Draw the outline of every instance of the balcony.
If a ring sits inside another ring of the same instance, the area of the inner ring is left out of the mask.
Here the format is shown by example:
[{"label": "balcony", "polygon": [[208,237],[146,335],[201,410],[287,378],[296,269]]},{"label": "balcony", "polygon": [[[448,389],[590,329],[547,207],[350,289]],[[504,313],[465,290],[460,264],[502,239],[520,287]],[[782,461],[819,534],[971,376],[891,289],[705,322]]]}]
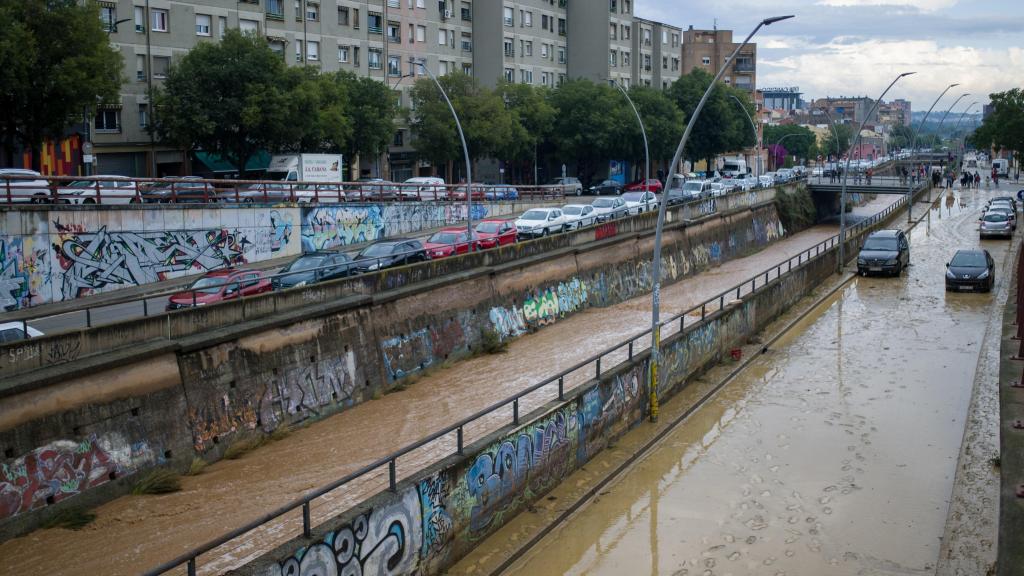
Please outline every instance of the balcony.
[{"label": "balcony", "polygon": [[283,4],[283,0],[267,0],[266,5],[266,18],[274,20],[284,20]]},{"label": "balcony", "polygon": [[750,62],[736,62],[733,67],[735,72],[742,73],[752,73],[756,71],[756,65]]}]

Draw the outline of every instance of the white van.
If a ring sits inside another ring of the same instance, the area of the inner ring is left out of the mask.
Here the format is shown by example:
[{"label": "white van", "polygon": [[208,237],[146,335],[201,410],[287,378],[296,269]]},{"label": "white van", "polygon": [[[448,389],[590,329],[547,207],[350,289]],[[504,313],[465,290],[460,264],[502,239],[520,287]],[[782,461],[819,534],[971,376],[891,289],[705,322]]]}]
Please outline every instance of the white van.
[{"label": "white van", "polygon": [[720,174],[725,178],[742,178],[747,176],[748,172],[745,159],[741,158],[737,158],[733,159],[726,159]]},{"label": "white van", "polygon": [[992,168],[994,169],[999,177],[1005,178],[1009,176],[1009,160],[1002,158],[996,158],[991,161]]},{"label": "white van", "polygon": [[420,199],[425,200],[441,200],[447,198],[447,191],[444,179],[439,177],[414,177],[406,180],[400,188],[399,195],[405,199],[410,200]]}]

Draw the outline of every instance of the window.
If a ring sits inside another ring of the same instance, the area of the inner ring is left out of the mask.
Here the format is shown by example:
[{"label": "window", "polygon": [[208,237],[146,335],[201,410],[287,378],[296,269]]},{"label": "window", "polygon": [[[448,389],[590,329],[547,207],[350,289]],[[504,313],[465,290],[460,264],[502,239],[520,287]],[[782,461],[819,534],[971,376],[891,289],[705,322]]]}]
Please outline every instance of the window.
[{"label": "window", "polygon": [[151,9],[152,23],[152,31],[157,32],[168,32],[168,11],[160,9]]},{"label": "window", "polygon": [[609,7],[610,13],[616,13],[617,11],[617,0],[609,0]]},{"label": "window", "polygon": [[662,30],[662,44],[667,44],[668,42],[668,33],[666,30]]},{"label": "window", "polygon": [[663,56],[662,60],[663,60],[662,64],[663,70],[667,70],[668,68],[668,58],[667,56]]},{"label": "window", "polygon": [[549,29],[549,16],[543,13],[541,23],[542,21],[542,29],[547,30]]},{"label": "window", "polygon": [[297,39],[295,42],[295,58],[296,62],[303,62],[303,53],[302,40]]},{"label": "window", "polygon": [[219,38],[223,39],[226,33],[227,29],[227,18],[224,16],[218,16],[218,30]]},{"label": "window", "polygon": [[211,36],[211,15],[196,14],[196,34],[199,36]]},{"label": "window", "polygon": [[101,4],[100,7],[100,17],[104,30],[108,32],[113,32],[115,28],[117,19],[116,16],[116,9],[115,5]]},{"label": "window", "polygon": [[106,108],[98,110],[95,119],[95,131],[107,133],[119,133],[121,130],[120,116],[121,110],[116,108]]},{"label": "window", "polygon": [[549,45],[545,43],[541,43],[541,57],[546,59],[549,58],[550,53],[549,49]]},{"label": "window", "polygon": [[514,74],[514,70],[511,68],[505,68],[504,71],[504,77],[507,82],[514,82],[515,78]]},{"label": "window", "polygon": [[503,7],[503,22],[504,26],[508,27],[512,27],[514,24],[513,20],[514,16],[513,9],[509,7]]},{"label": "window", "polygon": [[623,13],[626,14],[631,14],[632,12],[631,4],[631,0],[622,0],[623,2]]},{"label": "window", "polygon": [[672,65],[671,70],[674,71],[678,71],[680,62],[678,58],[672,58]]},{"label": "window", "polygon": [[438,45],[446,45],[448,38],[448,31],[444,29],[438,29]]},{"label": "window", "polygon": [[352,22],[352,26],[355,30],[360,28],[360,12],[358,8],[353,8],[352,11],[353,15]]},{"label": "window", "polygon": [[285,43],[283,40],[275,39],[269,39],[268,44],[270,50],[283,59],[285,54]]},{"label": "window", "polygon": [[464,74],[472,76],[472,65],[468,63],[464,63],[462,66],[463,72]]},{"label": "window", "polygon": [[239,28],[242,33],[245,34],[259,35],[259,22],[255,20],[241,19],[239,21]]},{"label": "window", "polygon": [[609,36],[611,40],[617,40],[617,35],[618,25],[614,23],[613,23],[609,25]]},{"label": "window", "polygon": [[395,8],[400,8],[400,0],[387,0],[387,3],[388,7]]},{"label": "window", "polygon": [[382,68],[382,64],[381,60],[382,56],[382,50],[375,48],[370,48],[368,52],[368,64],[369,68],[374,70],[378,70]]},{"label": "window", "polygon": [[468,32],[461,32],[461,50],[465,52],[472,52],[472,34]]},{"label": "window", "polygon": [[138,81],[144,81],[146,78],[146,56],[142,54],[136,54],[136,76]]},{"label": "window", "polygon": [[348,26],[350,21],[349,18],[349,8],[338,6],[338,24],[341,26]]},{"label": "window", "polygon": [[631,27],[627,25],[623,25],[622,27],[622,31],[621,38],[624,40],[630,40],[631,38]]},{"label": "window", "polygon": [[338,45],[338,61],[342,63],[349,63],[349,55],[350,53],[349,46],[342,46]]},{"label": "window", "polygon": [[283,5],[283,0],[267,0],[265,6],[267,18],[283,20],[284,16]]},{"label": "window", "polygon": [[319,21],[319,4],[307,1],[306,6],[306,17],[307,21]]},{"label": "window", "polygon": [[629,52],[624,51],[622,54],[622,64],[625,68],[629,66],[631,61],[631,57]]},{"label": "window", "polygon": [[643,43],[646,46],[650,46],[652,43],[652,35],[650,29],[643,29],[642,33]]},{"label": "window", "polygon": [[426,42],[425,38],[426,36],[426,27],[422,25],[416,25],[416,41],[422,43]]},{"label": "window", "polygon": [[523,13],[522,24],[525,27],[532,27],[532,11],[527,11]]},{"label": "window", "polygon": [[382,34],[382,15],[379,13],[373,12],[368,13],[368,29],[369,33],[374,34]]},{"label": "window", "polygon": [[533,84],[533,74],[532,70],[520,70],[521,82],[525,84]]},{"label": "window", "polygon": [[541,75],[541,84],[544,86],[550,86],[551,81],[550,80],[550,73],[546,72],[542,72]]},{"label": "window", "polygon": [[710,65],[710,57],[702,57],[702,64],[706,66]]},{"label": "window", "polygon": [[471,4],[467,2],[462,2],[460,10],[460,16],[462,20],[467,21],[472,21],[472,13]]},{"label": "window", "polygon": [[401,43],[401,38],[400,23],[396,22],[391,22],[389,21],[387,25],[387,38],[389,42],[394,43]]},{"label": "window", "polygon": [[558,50],[558,63],[561,64],[565,64],[566,62],[566,52],[565,47],[559,47]]},{"label": "window", "polygon": [[564,36],[566,35],[567,31],[566,19],[562,18],[558,18],[558,34]]},{"label": "window", "polygon": [[319,61],[319,41],[307,41],[307,59],[311,61]]},{"label": "window", "polygon": [[394,135],[392,145],[396,147],[400,147],[404,146],[404,130],[397,130]]},{"label": "window", "polygon": [[514,45],[513,40],[509,38],[505,38],[503,43],[504,51],[504,56],[509,57],[514,56]]},{"label": "window", "polygon": [[401,75],[401,65],[399,56],[388,56],[388,75],[396,77]]},{"label": "window", "polygon": [[448,74],[450,70],[449,62],[440,59],[439,64],[439,76],[444,76]]},{"label": "window", "polygon": [[524,50],[523,55],[526,56],[531,56],[533,55],[533,51],[532,47],[533,45],[532,41],[526,41],[524,45]]},{"label": "window", "polygon": [[360,66],[360,47],[356,46],[352,46],[352,60],[353,66],[358,67]]},{"label": "window", "polygon": [[138,124],[140,128],[146,128],[148,125],[148,104],[144,103],[140,103],[138,106]]},{"label": "window", "polygon": [[650,71],[651,69],[651,55],[647,54],[643,54],[643,67],[645,71]]},{"label": "window", "polygon": [[609,53],[609,65],[613,67],[617,67],[617,51],[613,50],[612,49]]},{"label": "window", "polygon": [[136,32],[141,33],[145,33],[145,11],[144,7],[140,6],[134,6],[134,18],[135,28]]},{"label": "window", "polygon": [[678,47],[680,42],[680,35],[677,33],[673,33],[672,36],[672,46],[674,47]]},{"label": "window", "polygon": [[152,56],[152,67],[153,79],[166,79],[170,64],[170,57],[166,56]]},{"label": "window", "polygon": [[416,8],[423,9],[425,9],[425,4],[424,0],[416,0]]}]

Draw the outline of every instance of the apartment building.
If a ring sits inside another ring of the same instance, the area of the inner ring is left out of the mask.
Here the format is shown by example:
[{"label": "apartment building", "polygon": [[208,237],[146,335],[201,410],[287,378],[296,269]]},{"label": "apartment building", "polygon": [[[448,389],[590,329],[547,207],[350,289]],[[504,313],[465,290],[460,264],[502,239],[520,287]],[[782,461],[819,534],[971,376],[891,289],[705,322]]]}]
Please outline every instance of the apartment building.
[{"label": "apartment building", "polygon": [[[874,105],[874,100],[868,97],[827,97],[814,100],[811,105],[813,109],[827,109],[832,119],[837,123],[849,123],[858,124],[864,121],[868,113]],[[870,124],[878,121],[878,112],[877,109],[867,121]]]},{"label": "apartment building", "polygon": [[[688,73],[694,69],[701,68],[714,76],[725,64],[728,58],[740,43],[733,43],[733,34],[731,30],[695,30],[692,25],[683,33],[682,56],[682,73]],[[756,43],[749,43],[741,50],[721,79],[724,83],[753,92],[756,85],[756,57],[757,47]]]},{"label": "apartment building", "polygon": [[[200,42],[216,42],[230,27],[265,38],[269,46],[290,65],[315,67],[323,71],[347,70],[386,82],[397,90],[403,105],[408,105],[407,92],[413,83],[405,77],[423,73],[410,59],[428,66],[437,76],[461,70],[492,86],[500,79],[554,88],[568,77],[667,87],[684,69],[679,51],[683,44],[681,28],[635,18],[633,0],[608,0],[608,10],[596,9],[593,2],[550,0],[101,0],[102,18],[110,31],[110,40],[124,56],[126,81],[118,104],[96,111],[91,132],[97,173],[156,176],[181,173],[188,166],[184,151],[153,142],[147,130],[151,116],[147,94],[164,79],[171,64]],[[381,159],[364,159],[352,175],[384,173],[395,179],[409,177],[425,166],[416,161],[406,128],[397,131],[391,150]]]}]

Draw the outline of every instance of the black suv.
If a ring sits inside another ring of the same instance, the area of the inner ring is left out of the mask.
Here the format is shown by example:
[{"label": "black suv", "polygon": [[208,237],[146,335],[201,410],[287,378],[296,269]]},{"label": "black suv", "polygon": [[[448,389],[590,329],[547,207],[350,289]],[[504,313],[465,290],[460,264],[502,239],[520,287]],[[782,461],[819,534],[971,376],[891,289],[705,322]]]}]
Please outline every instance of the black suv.
[{"label": "black suv", "polygon": [[909,265],[909,243],[904,232],[900,230],[890,229],[875,231],[869,235],[862,246],[857,261],[857,268],[858,274],[865,275],[875,273],[885,273],[899,276],[904,268]]},{"label": "black suv", "polygon": [[370,272],[386,268],[404,265],[417,262],[422,262],[428,259],[422,243],[416,239],[397,238],[393,239],[378,241],[363,249],[354,259],[354,263],[358,272]]}]

